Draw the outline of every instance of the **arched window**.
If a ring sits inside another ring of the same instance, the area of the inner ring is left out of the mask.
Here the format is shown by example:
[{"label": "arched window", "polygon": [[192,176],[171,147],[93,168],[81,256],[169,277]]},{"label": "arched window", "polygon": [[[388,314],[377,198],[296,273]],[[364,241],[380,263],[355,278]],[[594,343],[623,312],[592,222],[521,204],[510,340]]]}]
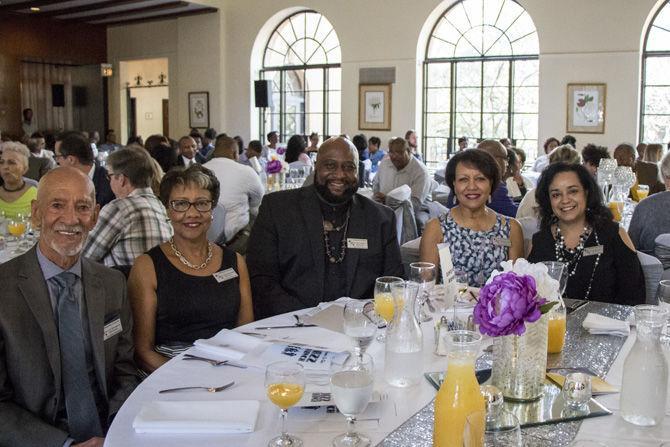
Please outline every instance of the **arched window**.
[{"label": "arched window", "polygon": [[641,97],[640,141],[650,143],[667,143],[670,139],[670,80],[667,75],[670,70],[670,5],[667,1],[656,13],[646,33],[643,50],[642,92]]},{"label": "arched window", "polygon": [[531,157],[537,153],[539,47],[537,33],[531,17],[519,4],[512,0],[463,0],[453,5],[439,18],[432,31],[428,42],[424,64],[423,121],[423,145],[427,162],[443,161],[458,148],[457,139],[463,135],[471,140],[509,137],[515,141],[516,146],[524,149]]},{"label": "arched window", "polygon": [[292,134],[308,134],[315,131],[322,135],[340,135],[341,97],[341,53],[339,40],[335,31],[330,22],[322,15],[314,11],[301,11],[286,18],[272,33],[265,48],[260,78],[272,81],[273,106],[261,110],[260,125],[261,138],[273,129],[279,132],[281,141],[286,141]]}]

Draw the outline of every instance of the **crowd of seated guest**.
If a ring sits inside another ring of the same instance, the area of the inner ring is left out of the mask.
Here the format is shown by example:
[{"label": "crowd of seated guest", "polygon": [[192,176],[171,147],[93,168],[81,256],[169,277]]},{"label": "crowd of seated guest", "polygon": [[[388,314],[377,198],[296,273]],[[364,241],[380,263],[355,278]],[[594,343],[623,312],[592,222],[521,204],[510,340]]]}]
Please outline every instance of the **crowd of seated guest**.
[{"label": "crowd of seated guest", "polygon": [[[149,374],[197,340],[263,318],[312,306],[344,296],[370,299],[377,276],[404,276],[394,214],[387,196],[392,189],[407,185],[413,210],[425,213],[432,186],[418,149],[416,132],[408,131],[404,138],[391,138],[386,154],[379,138],[356,134],[354,144],[346,137],[327,138],[319,147],[319,135],[312,135],[308,149],[306,135],[292,135],[286,144],[285,162],[312,163],[306,151],[317,152],[313,184],[266,195],[262,174],[248,167],[255,156],[263,172],[269,157],[281,152],[278,132],[269,132],[266,146],[254,139],[245,149],[244,141],[208,129],[202,134],[195,129],[176,141],[159,134],[132,141],[126,149],[118,146],[112,133],[99,148],[109,152],[105,167],[98,165],[93,149],[99,138],[72,131],[58,135],[54,148],[58,169],[37,170],[42,180],[38,189],[25,178],[32,158],[49,159],[39,135],[30,133],[29,148],[17,143],[3,143],[0,158],[0,211],[30,213],[43,232],[36,248],[0,266],[12,306],[0,308],[0,335],[14,331],[26,340],[34,340],[37,323],[21,328],[16,319],[37,318],[15,298],[23,295],[22,276],[43,277],[45,281],[33,281],[33,291],[47,303],[57,303],[67,288],[55,276],[72,273],[82,304],[105,299],[123,322],[123,332],[103,346],[115,354],[89,388],[96,403],[98,389],[107,385],[110,398],[100,406],[105,412],[90,411],[82,429],[77,419],[68,420],[68,399],[82,394],[65,389],[56,409],[46,405],[54,396],[47,392],[26,398],[33,379],[12,374],[0,387],[0,401],[12,403],[0,408],[2,421],[35,420],[41,432],[31,435],[16,423],[4,424],[0,439],[18,446],[31,437],[80,442],[103,435],[114,415],[137,381],[135,366]],[[529,258],[532,262],[558,260],[567,263],[569,274],[566,296],[624,304],[644,302],[644,277],[634,248],[651,253],[656,234],[670,231],[664,226],[669,192],[656,194],[638,204],[628,234],[613,221],[595,179],[600,160],[608,156],[606,148],[588,145],[583,150],[584,167],[578,151],[551,138],[545,143],[546,157],[536,190],[522,172],[526,157],[509,139],[480,141],[476,149],[466,149],[466,145],[448,160],[444,178],[451,192],[451,208],[426,223],[420,242],[420,259],[439,265],[438,243],[448,244],[455,268],[467,274],[470,285],[481,286],[502,261],[519,259],[524,253],[524,236],[515,216],[525,216],[525,202],[537,207],[540,229],[533,237]],[[649,144],[639,162],[628,147],[618,147],[614,154],[622,165],[634,167],[639,183],[653,180],[649,165],[657,168],[659,149]],[[66,348],[53,343],[30,348],[30,364],[46,366],[55,352],[68,363]],[[361,158],[369,158],[374,172],[373,200],[360,193]],[[225,246],[208,239],[207,233],[220,212],[225,213],[223,227]],[[660,163],[660,175],[670,186],[670,159],[666,155]],[[103,266],[131,268],[127,285],[128,303],[122,275]],[[18,336],[0,341],[13,349],[28,349]],[[25,367],[0,361],[0,377]],[[78,369],[88,372],[100,366],[87,364],[90,359],[79,358]],[[55,378],[42,373],[37,379],[45,390]],[[519,211],[512,198],[523,199]]]}]

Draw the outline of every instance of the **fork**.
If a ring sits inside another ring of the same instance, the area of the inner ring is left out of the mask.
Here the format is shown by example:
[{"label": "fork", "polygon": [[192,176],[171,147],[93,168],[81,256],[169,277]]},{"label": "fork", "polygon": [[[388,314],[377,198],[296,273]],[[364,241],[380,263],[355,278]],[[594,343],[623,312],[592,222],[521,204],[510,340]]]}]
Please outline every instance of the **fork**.
[{"label": "fork", "polygon": [[159,392],[160,394],[173,392],[185,390],[198,390],[203,389],[211,393],[216,393],[224,390],[233,386],[235,383],[234,381],[229,383],[222,386],[216,387],[192,386],[194,387],[183,387],[168,389],[160,390]]},{"label": "fork", "polygon": [[242,368],[246,368],[246,366],[237,364],[232,362],[228,360],[216,360],[203,357],[196,356],[191,354],[185,354],[183,360],[190,360],[203,361],[208,363],[214,366],[218,366],[225,365]]}]

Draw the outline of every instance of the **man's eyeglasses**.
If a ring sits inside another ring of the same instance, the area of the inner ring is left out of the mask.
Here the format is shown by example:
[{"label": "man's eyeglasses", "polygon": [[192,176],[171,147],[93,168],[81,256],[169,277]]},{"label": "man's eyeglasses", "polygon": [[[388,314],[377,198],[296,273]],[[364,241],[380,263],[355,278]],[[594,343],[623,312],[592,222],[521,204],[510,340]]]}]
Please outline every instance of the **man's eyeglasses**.
[{"label": "man's eyeglasses", "polygon": [[117,175],[125,175],[120,173],[115,173],[107,172],[106,177],[108,181],[111,181],[111,178]]},{"label": "man's eyeglasses", "polygon": [[202,212],[206,212],[211,211],[214,202],[210,200],[199,200],[195,202],[191,202],[187,200],[173,200],[169,202],[169,204],[171,209],[177,212],[186,212],[193,205],[197,211]]}]

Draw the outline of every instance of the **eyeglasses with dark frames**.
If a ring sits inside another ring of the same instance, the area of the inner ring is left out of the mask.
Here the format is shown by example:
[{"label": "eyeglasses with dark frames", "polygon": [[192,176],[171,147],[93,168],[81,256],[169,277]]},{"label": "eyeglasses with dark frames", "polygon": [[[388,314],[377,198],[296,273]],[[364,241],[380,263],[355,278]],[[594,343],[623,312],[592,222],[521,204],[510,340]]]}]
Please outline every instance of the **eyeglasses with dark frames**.
[{"label": "eyeglasses with dark frames", "polygon": [[210,200],[198,200],[195,202],[191,202],[187,200],[173,200],[169,202],[169,204],[171,209],[177,212],[186,212],[192,205],[198,212],[206,212],[211,211],[213,207],[214,201]]}]

